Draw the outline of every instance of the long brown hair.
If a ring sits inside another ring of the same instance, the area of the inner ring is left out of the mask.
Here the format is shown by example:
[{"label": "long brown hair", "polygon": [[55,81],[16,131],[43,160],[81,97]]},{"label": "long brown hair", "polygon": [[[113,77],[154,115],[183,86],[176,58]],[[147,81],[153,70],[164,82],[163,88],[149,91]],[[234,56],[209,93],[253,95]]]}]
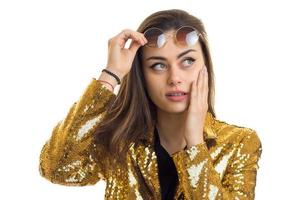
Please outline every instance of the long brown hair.
[{"label": "long brown hair", "polygon": [[[134,58],[130,72],[124,76],[118,93],[115,100],[107,108],[106,114],[101,122],[98,126],[94,137],[96,144],[99,144],[104,150],[108,158],[113,158],[113,160],[125,165],[125,159],[131,143],[137,143],[141,137],[148,133],[155,124],[156,122],[156,107],[148,96],[143,71],[141,65],[141,49],[140,47]],[[208,44],[207,35],[202,21],[185,11],[176,9],[169,10],[164,10],[153,13],[145,19],[137,29],[138,32],[142,32],[151,27],[157,27],[165,31],[176,29],[184,25],[192,26],[197,29],[202,36],[199,40],[203,53],[205,65],[207,66],[208,74],[208,84],[209,88],[208,99],[208,110],[215,118],[214,103],[214,92],[215,88],[214,83],[214,77],[213,66]]]}]

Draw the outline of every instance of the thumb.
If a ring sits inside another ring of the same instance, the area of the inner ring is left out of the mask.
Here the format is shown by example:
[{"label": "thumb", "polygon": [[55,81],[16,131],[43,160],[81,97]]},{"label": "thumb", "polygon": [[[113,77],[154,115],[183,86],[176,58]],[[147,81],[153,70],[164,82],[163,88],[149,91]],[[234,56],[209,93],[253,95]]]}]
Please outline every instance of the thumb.
[{"label": "thumb", "polygon": [[141,44],[135,41],[132,41],[128,49],[130,51],[133,53],[137,53],[136,52],[141,45]]}]

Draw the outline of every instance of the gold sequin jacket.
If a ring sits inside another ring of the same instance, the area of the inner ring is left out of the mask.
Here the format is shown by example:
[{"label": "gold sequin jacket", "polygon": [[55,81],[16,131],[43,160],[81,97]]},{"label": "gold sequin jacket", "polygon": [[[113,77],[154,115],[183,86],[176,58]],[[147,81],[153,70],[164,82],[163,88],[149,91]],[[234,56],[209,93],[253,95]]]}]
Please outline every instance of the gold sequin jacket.
[{"label": "gold sequin jacket", "polygon": [[[92,80],[84,91],[79,100],[73,104],[64,120],[59,121],[53,129],[51,137],[45,143],[40,154],[39,173],[53,183],[71,186],[80,186],[96,184],[99,180],[106,180],[105,199],[120,200],[126,199],[131,200],[138,200],[145,199],[157,200],[161,199],[157,162],[157,158],[154,149],[154,129],[148,133],[148,142],[143,145],[132,144],[127,154],[128,169],[125,170],[117,166],[111,166],[105,162],[105,152],[100,152],[101,160],[97,162],[92,153],[98,149],[92,141],[93,131],[105,114],[105,104],[117,96],[107,89],[93,77]],[[216,119],[208,112],[206,116],[204,127],[205,143],[192,146],[175,153],[171,156],[175,164],[178,173],[179,183],[176,188],[175,199],[199,200],[214,199],[219,200],[248,199],[254,199],[258,163],[261,153],[261,142],[255,131],[249,128],[232,125]]]}]

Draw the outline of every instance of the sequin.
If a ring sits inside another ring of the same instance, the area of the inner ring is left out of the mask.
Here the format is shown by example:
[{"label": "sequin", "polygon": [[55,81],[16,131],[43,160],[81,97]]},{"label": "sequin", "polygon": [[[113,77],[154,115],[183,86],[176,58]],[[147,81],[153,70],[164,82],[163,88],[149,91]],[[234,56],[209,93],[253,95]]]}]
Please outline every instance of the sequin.
[{"label": "sequin", "polygon": [[97,117],[94,117],[96,118],[87,121],[78,131],[76,140],[79,141],[87,132],[88,134],[88,131],[92,129],[97,123],[98,122],[100,121],[101,116]]},{"label": "sequin", "polygon": [[218,164],[215,166],[215,170],[219,173],[221,178],[222,178],[224,172],[227,167],[229,159],[230,159],[233,154],[234,150],[234,148],[232,151],[227,154],[225,154]]},{"label": "sequin", "polygon": [[193,188],[196,188],[197,187],[200,176],[199,176],[203,167],[207,160],[204,161],[197,165],[193,165],[188,168],[187,169],[189,176],[190,183]]},{"label": "sequin", "polygon": [[209,188],[209,193],[208,197],[209,195],[209,200],[215,200],[218,190],[218,188],[216,186],[212,185],[210,185]]},{"label": "sequin", "polygon": [[143,200],[143,199],[140,194],[138,190],[136,188],[135,190],[136,200]]},{"label": "sequin", "polygon": [[221,146],[219,147],[214,151],[210,154],[210,155],[212,159],[216,159],[217,155],[218,157],[221,152],[223,148],[223,146]]},{"label": "sequin", "polygon": [[[150,199],[161,199],[158,173],[157,159],[154,149],[154,128],[145,135],[146,142],[131,145],[127,154],[128,165],[127,170],[107,162],[106,153],[97,148],[92,139],[95,128],[104,116],[107,103],[114,100],[116,96],[98,81],[94,77],[79,100],[72,105],[65,119],[60,121],[53,129],[51,137],[45,143],[41,151],[39,169],[41,175],[53,183],[72,186],[94,185],[100,180],[106,180],[105,199],[121,200],[130,199],[135,200]],[[236,199],[244,200],[254,199],[254,195],[258,163],[262,151],[260,139],[253,129],[232,125],[214,118],[211,114],[207,113],[204,126],[205,140],[215,140],[214,144],[209,146],[204,142],[179,151],[171,156],[175,164],[178,173],[179,183],[175,193],[175,199],[183,199],[187,200],[204,199],[229,200]],[[96,158],[92,156],[100,155]]]},{"label": "sequin", "polygon": [[128,177],[129,181],[129,185],[132,187],[137,184],[137,183],[136,179],[131,171],[132,170],[129,170]]},{"label": "sequin", "polygon": [[194,146],[191,147],[191,148],[187,150],[189,156],[191,160],[193,160],[199,152],[198,149]]}]

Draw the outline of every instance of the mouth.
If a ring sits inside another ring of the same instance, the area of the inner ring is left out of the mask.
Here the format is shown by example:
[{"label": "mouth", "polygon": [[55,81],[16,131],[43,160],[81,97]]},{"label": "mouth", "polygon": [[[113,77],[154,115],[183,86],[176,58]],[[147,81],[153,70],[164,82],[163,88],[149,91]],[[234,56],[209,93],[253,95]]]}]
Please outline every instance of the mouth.
[{"label": "mouth", "polygon": [[177,93],[172,93],[166,94],[166,98],[171,101],[176,102],[178,102],[183,101],[187,99],[188,93],[183,92],[179,92]]},{"label": "mouth", "polygon": [[172,93],[167,93],[166,96],[174,96],[185,95],[188,93],[184,92],[170,92]]}]

